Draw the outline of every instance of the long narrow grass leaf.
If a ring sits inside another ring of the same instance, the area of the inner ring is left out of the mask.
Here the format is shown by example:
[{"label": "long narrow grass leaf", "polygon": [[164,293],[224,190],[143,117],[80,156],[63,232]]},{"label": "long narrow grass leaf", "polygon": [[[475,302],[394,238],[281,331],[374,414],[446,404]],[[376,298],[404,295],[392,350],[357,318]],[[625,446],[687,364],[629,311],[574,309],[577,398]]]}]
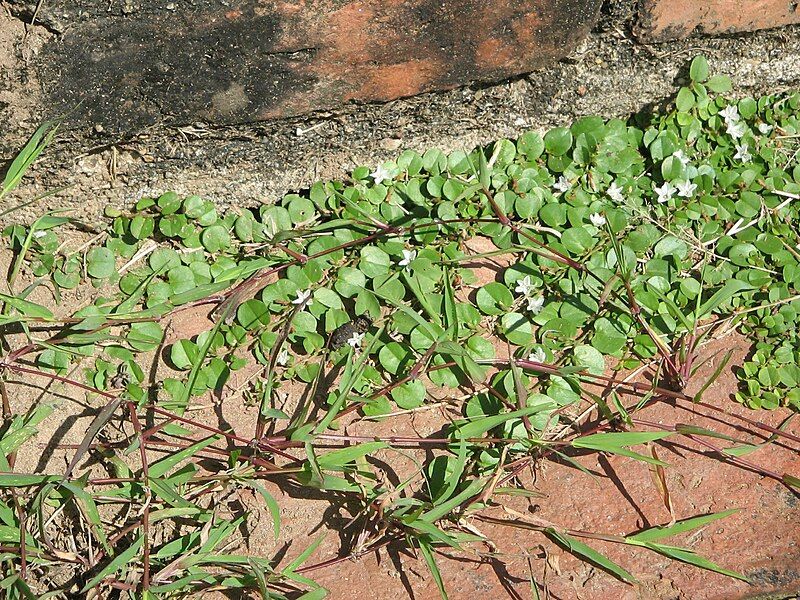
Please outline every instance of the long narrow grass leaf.
[{"label": "long narrow grass leaf", "polygon": [[636,578],[626,570],[597,551],[580,541],[551,527],[544,530],[546,534],[570,552],[610,573],[622,581],[629,583],[636,583]]},{"label": "long narrow grass leaf", "polygon": [[96,575],[87,582],[80,592],[82,594],[93,588],[105,578],[115,573],[133,560],[138,555],[144,540],[143,536],[139,536],[131,545],[119,554],[104,568]]},{"label": "long narrow grass leaf", "polygon": [[435,559],[434,553],[428,541],[423,538],[418,538],[419,547],[425,561],[437,586],[442,600],[447,600],[448,596],[444,584],[442,577]]},{"label": "long narrow grass leaf", "polygon": [[732,509],[726,511],[684,519],[676,522],[674,525],[666,527],[662,526],[653,527],[633,535],[627,536],[626,540],[633,540],[641,542],[649,542],[680,534],[703,526],[736,513],[739,509]]}]

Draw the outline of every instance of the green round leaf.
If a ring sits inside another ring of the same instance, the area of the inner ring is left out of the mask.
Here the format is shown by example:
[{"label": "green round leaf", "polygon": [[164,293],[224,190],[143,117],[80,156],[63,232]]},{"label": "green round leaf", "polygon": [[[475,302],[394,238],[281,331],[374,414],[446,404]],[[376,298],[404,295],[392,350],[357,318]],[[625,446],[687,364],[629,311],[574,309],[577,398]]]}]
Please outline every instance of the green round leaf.
[{"label": "green round leaf", "polygon": [[114,253],[110,249],[103,247],[94,248],[88,252],[86,257],[87,271],[90,276],[99,279],[107,279],[116,273],[116,261]]},{"label": "green round leaf", "polygon": [[310,200],[300,197],[296,197],[288,204],[288,210],[291,220],[296,224],[300,224],[305,223],[313,219],[316,211],[314,205]]},{"label": "green round leaf", "polygon": [[170,349],[170,360],[175,367],[180,370],[189,370],[193,365],[199,356],[199,350],[196,344],[190,340],[182,339],[173,344]]},{"label": "green round leaf", "polygon": [[424,383],[419,380],[413,380],[396,387],[390,392],[392,400],[396,403],[399,408],[407,410],[419,407],[423,404],[426,397],[426,389]]},{"label": "green round leaf", "polygon": [[368,278],[374,278],[387,273],[391,264],[391,260],[389,256],[386,252],[375,246],[365,246],[361,251],[361,259],[359,263],[359,268]]},{"label": "green round leaf", "polygon": [[163,338],[163,332],[160,325],[155,322],[142,322],[138,323],[133,323],[130,327],[126,340],[131,347],[141,352],[146,352],[157,348]]},{"label": "green round leaf", "polygon": [[236,316],[237,320],[245,329],[250,330],[255,329],[270,322],[270,317],[268,308],[264,302],[256,299],[249,299],[239,305]]},{"label": "green round leaf", "polygon": [[597,320],[594,327],[594,334],[591,341],[592,346],[601,353],[611,355],[618,353],[624,346],[626,342],[626,336],[616,329],[613,325],[607,318],[604,317]]},{"label": "green round leaf", "polygon": [[231,239],[230,235],[225,227],[221,225],[213,225],[204,229],[201,235],[201,241],[205,249],[210,253],[215,253],[220,251],[229,247],[231,243]]},{"label": "green round leaf", "polygon": [[574,348],[574,357],[573,361],[575,365],[581,366],[588,370],[588,372],[597,375],[602,375],[605,371],[605,362],[603,356],[595,347],[586,345],[579,345]]},{"label": "green round leaf", "polygon": [[547,132],[544,137],[544,145],[549,154],[556,156],[561,156],[566,154],[570,149],[572,145],[573,139],[572,133],[569,128],[563,127],[558,127]]},{"label": "green round leaf", "polygon": [[690,67],[690,77],[692,81],[702,83],[708,78],[709,72],[709,68],[708,63],[705,57],[701,55],[697,55],[692,61]]},{"label": "green round leaf", "polygon": [[503,314],[501,321],[501,325],[503,333],[508,340],[512,343],[522,346],[528,345],[532,340],[532,325],[525,315],[515,312]]},{"label": "green round leaf", "polygon": [[381,348],[378,355],[381,366],[390,373],[396,375],[407,366],[409,366],[414,356],[409,349],[397,342],[392,341]]},{"label": "green round leaf", "polygon": [[513,295],[506,286],[498,282],[491,282],[478,290],[476,297],[476,302],[481,311],[488,315],[497,315],[505,313],[513,305]]},{"label": "green round leaf", "polygon": [[174,250],[170,248],[158,248],[150,254],[148,261],[150,267],[155,273],[165,272],[172,268],[180,265],[181,263],[180,255]]}]

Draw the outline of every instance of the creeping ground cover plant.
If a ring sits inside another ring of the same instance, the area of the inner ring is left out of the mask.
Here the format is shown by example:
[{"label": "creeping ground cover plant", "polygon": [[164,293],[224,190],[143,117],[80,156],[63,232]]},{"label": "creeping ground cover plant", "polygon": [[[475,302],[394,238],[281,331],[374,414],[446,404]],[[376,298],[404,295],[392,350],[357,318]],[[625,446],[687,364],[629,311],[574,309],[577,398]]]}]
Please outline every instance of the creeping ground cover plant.
[{"label": "creeping ground cover plant", "polygon": [[[757,448],[712,431],[640,421],[636,412],[660,400],[728,415],[726,406],[704,403],[702,394],[729,363],[730,351],[696,394],[686,393],[705,343],[736,330],[752,344],[730,399],[754,409],[800,409],[800,233],[800,92],[731,100],[729,79],[710,75],[704,57],[694,59],[688,83],[663,113],[624,120],[587,117],[541,135],[531,132],[468,151],[408,151],[374,168],[360,165],[340,181],[324,181],[272,204],[222,211],[208,199],[169,192],[141,199],[128,209],[107,208],[107,228],[91,234],[80,231],[70,211],[53,212],[3,229],[4,241],[12,252],[7,291],[0,294],[2,400],[5,422],[0,434],[0,531],[4,590],[14,599],[113,589],[126,597],[169,598],[207,590],[244,590],[264,598],[324,598],[313,572],[392,544],[402,544],[426,563],[443,598],[449,586],[437,568],[444,552],[484,556],[493,548],[478,524],[504,524],[538,532],[618,579],[634,584],[636,576],[592,547],[592,539],[623,544],[737,578],[720,557],[703,557],[666,539],[725,517],[731,512],[702,514],[625,535],[579,530],[497,510],[534,493],[522,487],[522,471],[553,458],[581,468],[574,451],[610,453],[649,463],[659,473],[669,466],[644,448],[666,438],[688,438],[715,452],[716,457],[798,489],[797,475],[776,472],[745,456]],[[275,489],[311,489],[346,510],[357,532],[338,555],[311,560],[324,535],[284,557],[247,552],[247,515],[235,494],[251,492],[267,511],[276,540],[281,534],[281,507]],[[57,414],[56,396],[26,406],[15,400],[11,378],[48,379],[48,388],[80,399],[91,411],[81,443],[67,447],[66,468],[44,471],[15,469],[19,451],[33,447],[39,429]],[[52,136],[49,124],[41,129],[10,168],[1,195],[9,194]],[[740,421],[797,452],[800,437],[740,416]],[[441,415],[437,433],[423,437],[407,424],[409,414]],[[249,409],[250,421],[233,426],[220,416],[220,407],[233,404]]]}]

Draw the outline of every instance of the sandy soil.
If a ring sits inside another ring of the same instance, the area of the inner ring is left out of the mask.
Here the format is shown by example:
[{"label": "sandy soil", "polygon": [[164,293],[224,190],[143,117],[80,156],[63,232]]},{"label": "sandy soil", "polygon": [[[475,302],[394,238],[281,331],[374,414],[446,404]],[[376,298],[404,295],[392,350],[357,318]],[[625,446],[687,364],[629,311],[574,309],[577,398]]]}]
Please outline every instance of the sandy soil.
[{"label": "sandy soil", "polygon": [[[125,140],[109,139],[94,131],[73,131],[63,134],[15,194],[0,203],[0,211],[43,192],[67,185],[64,191],[13,214],[13,219],[26,221],[48,208],[69,208],[90,224],[97,223],[105,205],[125,207],[142,195],[172,190],[203,195],[223,205],[271,203],[288,191],[301,189],[321,178],[339,178],[355,165],[390,160],[406,148],[421,150],[434,145],[446,150],[470,147],[500,137],[514,137],[528,129],[542,130],[591,113],[615,118],[652,110],[675,92],[693,55],[701,52],[707,55],[713,72],[732,76],[736,96],[773,92],[800,85],[800,28],[654,46],[635,45],[624,28],[607,22],[568,59],[546,70],[493,86],[466,88],[378,105],[352,105],[334,114],[318,114],[290,121],[217,127],[202,123],[160,127]],[[480,547],[469,557],[442,561],[443,576],[452,598],[530,597],[530,576],[547,585],[552,598],[702,599],[743,597],[752,592],[800,589],[800,501],[782,485],[722,463],[698,447],[663,444],[658,453],[673,466],[667,473],[678,518],[737,506],[741,512],[680,541],[732,569],[742,569],[753,577],[753,587],[626,548],[597,546],[642,577],[640,586],[625,586],[567,554],[536,533],[474,522],[475,526],[492,535],[505,568]],[[543,495],[528,502],[509,499],[508,506],[572,527],[622,533],[670,520],[647,469],[633,462],[593,456],[581,459],[594,478],[561,464],[545,463],[530,483]],[[249,551],[267,557],[288,546],[288,555],[296,554],[318,530],[327,534],[314,559],[322,560],[348,552],[357,531],[344,530],[348,512],[323,498],[301,495],[291,488],[273,486],[285,524],[279,541],[272,540],[264,506],[243,491],[230,505],[254,510],[255,519],[244,535]],[[351,597],[355,590],[363,598],[433,598],[437,593],[423,563],[406,550],[392,547],[315,573],[336,599]],[[78,444],[100,402],[44,382],[14,380],[10,385],[17,411],[45,398],[59,402],[58,414],[44,423],[37,451],[20,457],[19,469],[63,469],[71,454],[53,444]],[[34,27],[24,41],[22,24],[0,12],[0,160],[10,159],[42,117],[30,111],[23,96],[5,93],[1,82],[29,76],[25,64],[50,32]],[[648,409],[642,418],[665,423],[685,422],[759,440],[738,428],[732,419],[679,411],[661,403]],[[256,410],[235,399],[202,413],[249,436]],[[439,408],[391,422],[391,433],[429,434],[439,428],[448,416]],[[797,474],[800,468],[798,454],[774,443],[752,456],[758,463]],[[707,401],[738,414],[745,413],[728,400],[736,381],[729,366],[707,395]],[[202,314],[182,315],[181,331],[202,330],[208,323]],[[746,413],[774,426],[786,415]],[[707,348],[708,356],[731,344],[730,339]],[[747,351],[739,339],[736,363]],[[86,298],[73,298],[75,307]]]}]

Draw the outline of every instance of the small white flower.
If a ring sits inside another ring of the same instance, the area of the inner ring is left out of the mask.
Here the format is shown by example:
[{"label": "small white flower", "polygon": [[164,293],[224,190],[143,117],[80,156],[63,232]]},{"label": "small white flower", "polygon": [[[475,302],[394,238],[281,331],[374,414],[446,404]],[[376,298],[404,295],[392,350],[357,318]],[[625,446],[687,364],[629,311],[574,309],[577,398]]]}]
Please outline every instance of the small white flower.
[{"label": "small white flower", "polygon": [[747,130],[746,124],[741,122],[730,122],[727,127],[726,132],[732,137],[736,139],[743,137]]},{"label": "small white flower", "polygon": [[527,310],[534,314],[538,314],[542,310],[545,301],[544,297],[540,295],[534,298],[528,297],[527,300]]},{"label": "small white flower", "polygon": [[402,251],[403,255],[403,259],[398,262],[398,265],[402,267],[408,268],[411,262],[416,259],[417,253],[415,250],[411,250],[403,249]]},{"label": "small white flower", "polygon": [[717,113],[724,118],[725,122],[729,125],[738,121],[740,117],[738,112],[738,108],[734,105],[730,105],[725,108]]},{"label": "small white flower", "polygon": [[518,281],[515,290],[515,292],[522,295],[526,297],[530,296],[534,288],[533,284],[529,275],[527,275]]},{"label": "small white flower", "polygon": [[557,191],[562,193],[566,192],[571,188],[571,184],[564,175],[561,175],[556,183],[552,187]]},{"label": "small white flower", "polygon": [[383,181],[392,179],[394,176],[393,170],[386,168],[382,163],[370,174],[375,184],[381,184]]},{"label": "small white flower", "polygon": [[347,344],[348,344],[355,349],[359,349],[363,340],[365,336],[365,333],[354,332],[351,337],[347,340]]},{"label": "small white flower", "polygon": [[605,217],[600,213],[591,214],[589,218],[591,223],[596,227],[601,227],[605,225],[606,221]]},{"label": "small white flower", "polygon": [[528,360],[532,362],[543,363],[546,361],[546,355],[541,347],[537,347],[534,351],[529,354]]},{"label": "small white flower", "polygon": [[748,144],[744,143],[740,145],[736,144],[736,153],[733,158],[744,162],[748,162],[752,160],[752,156],[748,150]]},{"label": "small white flower", "polygon": [[682,166],[686,167],[691,161],[690,158],[685,155],[682,150],[676,150],[672,156],[681,162]]},{"label": "small white flower", "polygon": [[606,194],[613,200],[617,202],[623,202],[624,200],[623,189],[617,185],[616,181],[613,181],[610,187],[606,190]]},{"label": "small white flower", "polygon": [[689,180],[683,182],[677,182],[677,188],[678,196],[687,198],[691,198],[694,194],[694,193],[698,185],[693,183]]},{"label": "small white flower", "polygon": [[653,190],[658,194],[657,201],[660,203],[664,203],[671,199],[677,190],[670,182],[666,182],[660,187],[653,186]]},{"label": "small white flower", "polygon": [[759,131],[762,135],[766,135],[770,133],[772,131],[773,127],[773,126],[766,123],[758,123],[757,127]]},{"label": "small white flower", "polygon": [[307,290],[298,290],[296,299],[292,300],[292,304],[302,306],[306,305],[310,306],[314,301],[310,299],[312,294],[311,289]]},{"label": "small white flower", "polygon": [[288,349],[284,346],[279,352],[276,358],[276,363],[281,366],[285,366],[288,362],[289,356]]}]

